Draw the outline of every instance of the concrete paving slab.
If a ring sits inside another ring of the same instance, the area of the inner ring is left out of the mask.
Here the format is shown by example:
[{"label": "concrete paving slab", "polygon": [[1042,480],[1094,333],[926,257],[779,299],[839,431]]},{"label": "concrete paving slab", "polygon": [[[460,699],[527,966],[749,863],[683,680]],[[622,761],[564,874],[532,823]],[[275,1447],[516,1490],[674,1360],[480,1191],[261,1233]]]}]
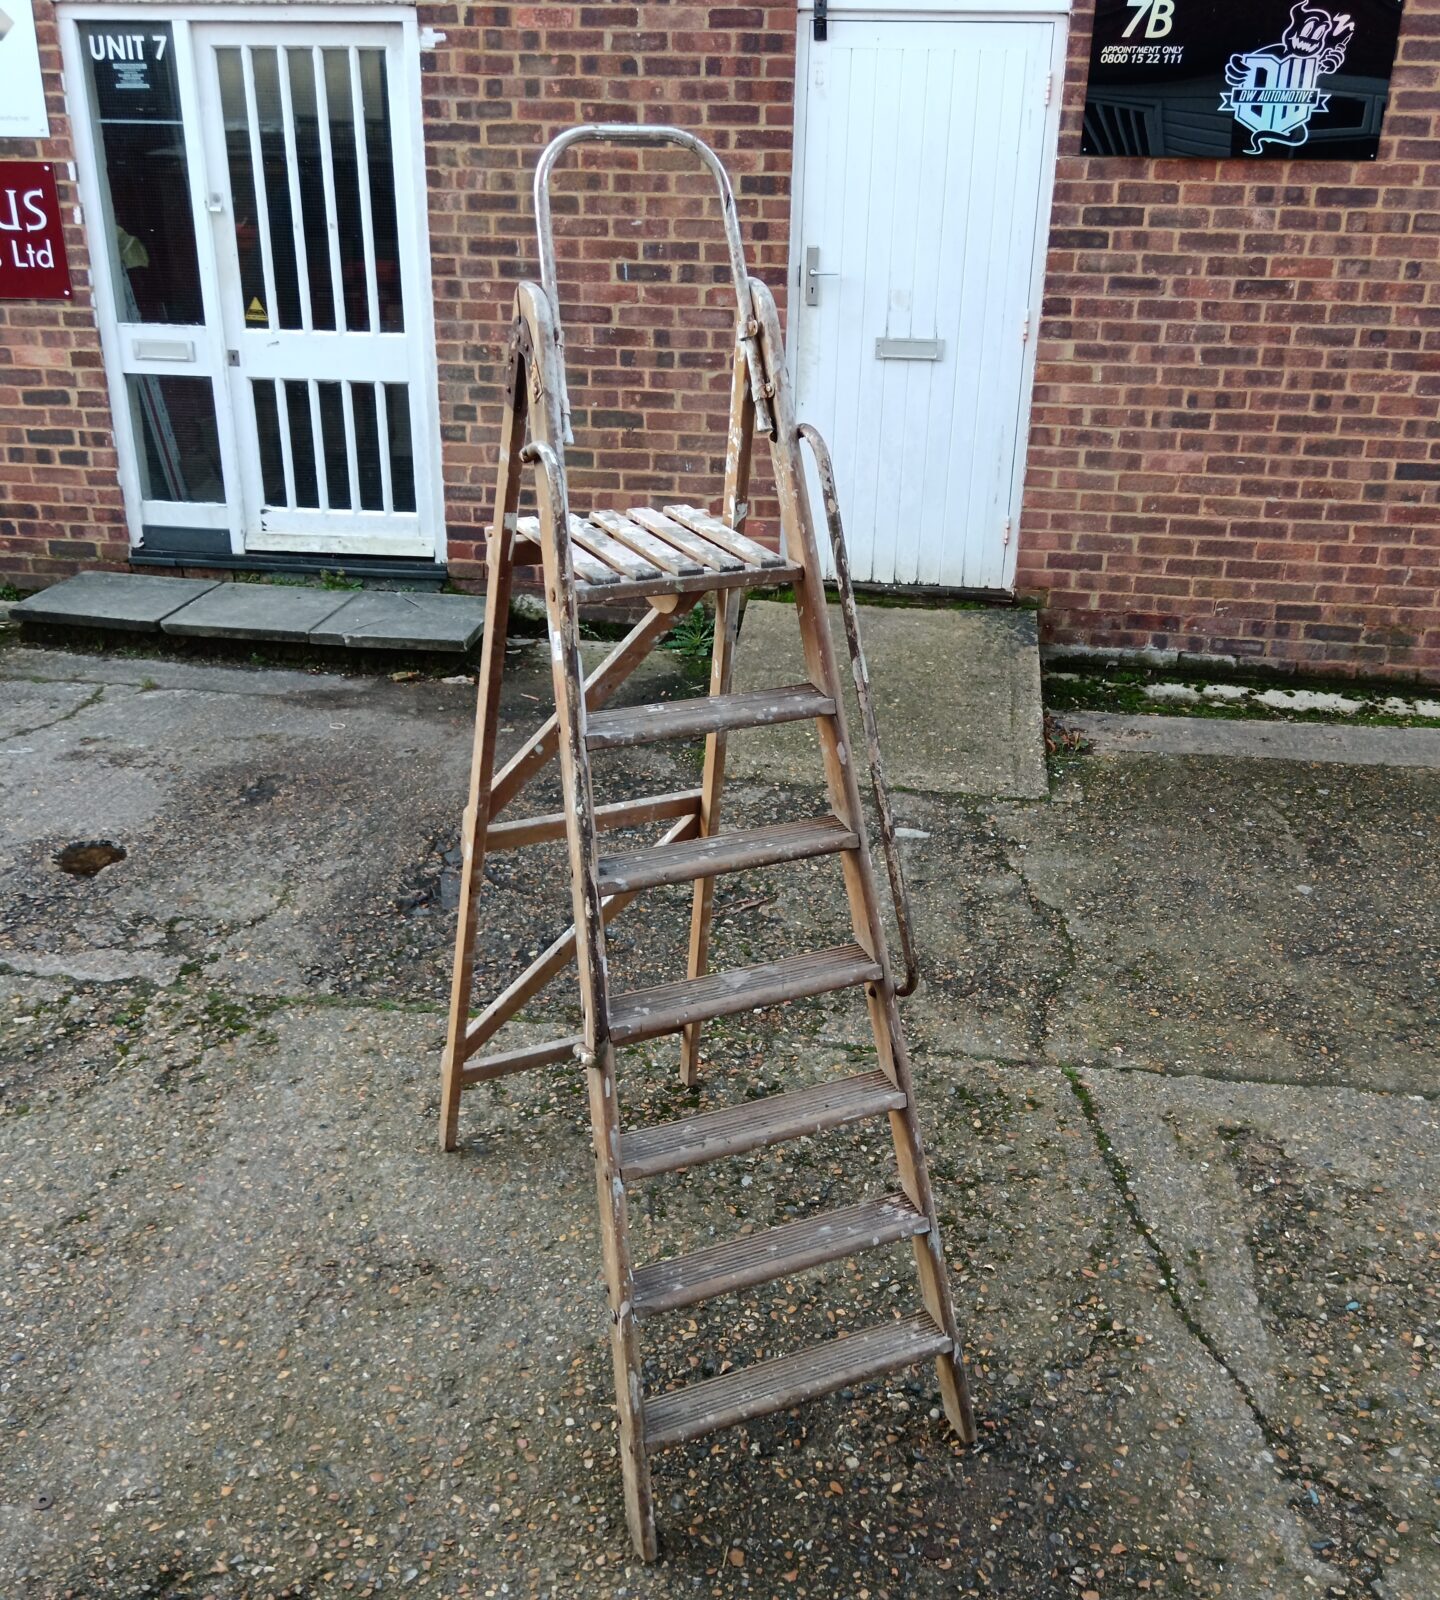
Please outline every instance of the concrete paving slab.
[{"label": "concrete paving slab", "polygon": [[11,607],[11,617],[18,621],[134,631],[157,631],[166,618],[218,586],[213,581],[97,571],[80,573],[48,588]]},{"label": "concrete paving slab", "polygon": [[[873,688],[883,757],[890,781],[896,788],[1037,799],[1047,794],[1038,646],[1033,612],[860,606],[861,634]],[[746,611],[736,660],[736,688],[751,689],[800,681],[805,676],[793,608],[787,603],[752,599]],[[782,782],[814,782],[819,771],[812,726],[793,724],[731,736],[726,767],[733,777]],[[828,613],[843,677],[849,685],[849,659],[838,605]],[[853,686],[847,692],[852,738],[864,750]]]},{"label": "concrete paving slab", "polygon": [[1123,752],[1170,756],[1256,757],[1292,761],[1440,769],[1440,729],[1361,726],[1346,724],[1268,722],[1218,718],[1066,711],[1057,718],[1063,727],[1083,733],[1099,754]]},{"label": "concrete paving slab", "polygon": [[217,585],[162,623],[163,632],[186,637],[241,638],[307,643],[313,630],[349,601],[349,592],[265,584],[229,583]]},{"label": "concrete paving slab", "polygon": [[474,596],[408,592],[367,591],[355,594],[311,632],[310,640],[317,644],[372,648],[459,653],[467,652],[483,632],[485,600]]}]

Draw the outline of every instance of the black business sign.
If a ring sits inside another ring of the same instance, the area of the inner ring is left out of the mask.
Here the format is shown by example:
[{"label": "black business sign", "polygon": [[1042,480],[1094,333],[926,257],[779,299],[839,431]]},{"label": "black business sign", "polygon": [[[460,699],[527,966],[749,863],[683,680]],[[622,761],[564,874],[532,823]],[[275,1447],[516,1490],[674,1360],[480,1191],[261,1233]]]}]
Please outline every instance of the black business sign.
[{"label": "black business sign", "polygon": [[1374,159],[1401,25],[1401,0],[1340,0],[1331,9],[1310,0],[1097,0],[1081,148],[1088,155],[1287,159]]}]

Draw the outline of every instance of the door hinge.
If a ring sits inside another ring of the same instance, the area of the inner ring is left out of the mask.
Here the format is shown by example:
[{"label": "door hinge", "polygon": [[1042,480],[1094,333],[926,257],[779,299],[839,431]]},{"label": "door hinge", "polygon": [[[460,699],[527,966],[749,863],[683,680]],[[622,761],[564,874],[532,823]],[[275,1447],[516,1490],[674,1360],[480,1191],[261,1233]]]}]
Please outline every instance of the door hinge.
[{"label": "door hinge", "polygon": [[1053,84],[1053,72],[1047,72],[1045,79],[1044,103],[1047,107],[1051,103]]},{"label": "door hinge", "polygon": [[1012,524],[1012,518],[1006,517],[1003,524],[1002,539],[1002,545],[1008,547],[1011,540]]},{"label": "door hinge", "polygon": [[1022,344],[1028,343],[1031,321],[1031,316],[1028,309],[1023,318],[1021,333],[1021,340]]},{"label": "door hinge", "polygon": [[812,25],[813,31],[813,38],[815,42],[825,42],[828,37],[828,0],[814,0]]}]

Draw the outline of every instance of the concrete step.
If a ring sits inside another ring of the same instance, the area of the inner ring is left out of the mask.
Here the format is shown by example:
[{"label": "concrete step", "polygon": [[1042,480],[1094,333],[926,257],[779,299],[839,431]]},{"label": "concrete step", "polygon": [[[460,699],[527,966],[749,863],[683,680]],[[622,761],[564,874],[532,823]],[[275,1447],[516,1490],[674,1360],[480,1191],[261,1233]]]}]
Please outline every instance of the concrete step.
[{"label": "concrete step", "polygon": [[[963,608],[860,605],[860,631],[870,677],[885,769],[894,789],[1040,799],[1048,792],[1043,733],[1040,666],[1035,612],[1014,607]],[[793,604],[751,597],[745,611],[736,658],[735,691],[791,681],[804,670]],[[818,769],[814,735],[808,724],[762,729],[731,739],[727,751],[727,779],[814,783]],[[845,682],[847,718],[858,758],[863,763],[864,735],[857,708],[839,607],[827,607],[841,679]],[[862,774],[861,788],[868,796],[868,781]]]},{"label": "concrete step", "polygon": [[298,585],[227,582],[106,572],[86,572],[59,583],[10,608],[12,620],[54,628],[162,633],[177,637],[278,642],[326,647],[465,654],[483,632],[485,604],[479,597],[406,591],[329,589]]}]

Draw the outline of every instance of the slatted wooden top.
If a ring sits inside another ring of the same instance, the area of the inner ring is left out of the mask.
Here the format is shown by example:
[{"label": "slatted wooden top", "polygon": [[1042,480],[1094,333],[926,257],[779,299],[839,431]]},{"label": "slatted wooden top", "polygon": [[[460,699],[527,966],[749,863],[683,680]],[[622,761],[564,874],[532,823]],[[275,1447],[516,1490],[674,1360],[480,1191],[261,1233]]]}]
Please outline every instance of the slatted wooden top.
[{"label": "slatted wooden top", "polygon": [[[723,587],[777,587],[791,583],[799,576],[799,568],[700,507],[677,503],[657,510],[636,507],[623,512],[598,508],[583,516],[572,513],[569,520],[572,560],[579,597],[589,602],[664,593],[701,594]],[[522,517],[515,526],[521,538],[539,541],[540,529],[537,517]]]}]

